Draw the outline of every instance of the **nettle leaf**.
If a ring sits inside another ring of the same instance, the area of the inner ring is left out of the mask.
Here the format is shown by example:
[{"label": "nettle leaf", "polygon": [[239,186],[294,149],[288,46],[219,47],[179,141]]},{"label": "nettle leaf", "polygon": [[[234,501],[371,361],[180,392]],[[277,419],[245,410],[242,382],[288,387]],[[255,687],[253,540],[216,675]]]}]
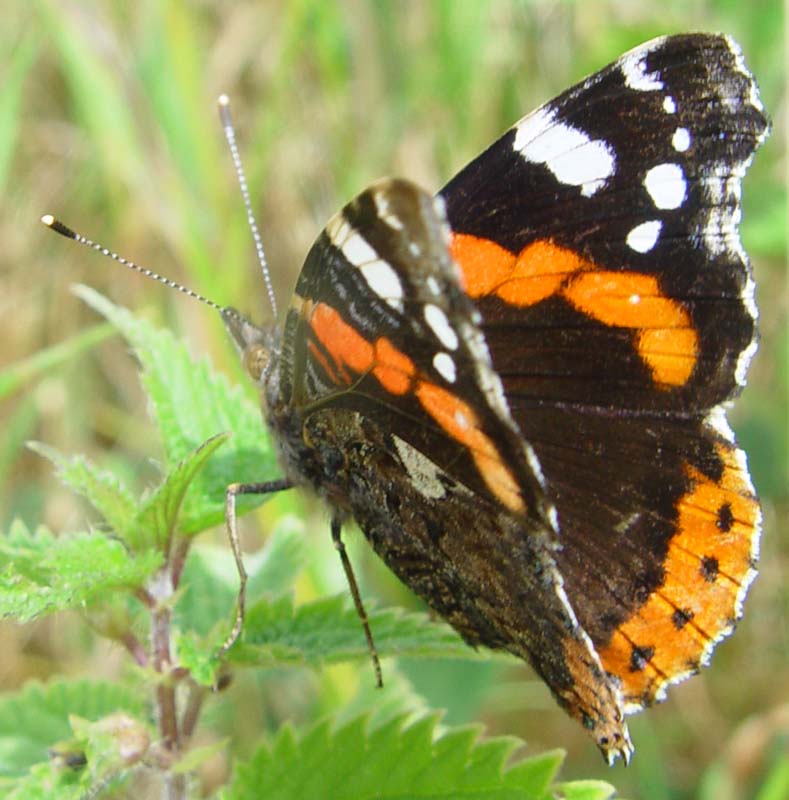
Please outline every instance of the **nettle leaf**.
[{"label": "nettle leaf", "polygon": [[137,513],[138,502],[116,475],[100,469],[83,456],[67,457],[48,445],[37,442],[29,442],[28,447],[54,464],[56,468],[56,475],[60,481],[88,500],[101,515],[110,527],[119,534],[124,531]]},{"label": "nettle leaf", "polygon": [[[202,544],[193,547],[190,551],[180,584],[181,589],[175,609],[175,623],[180,630],[194,632],[201,636],[207,636],[219,622],[225,625],[230,621],[237,598],[239,579],[233,555],[228,548]],[[307,559],[307,545],[303,521],[288,515],[278,520],[267,543],[256,553],[244,555],[244,563],[248,575],[247,598],[249,607],[263,597],[276,598],[290,592],[297,577],[305,567]]]},{"label": "nettle leaf", "polygon": [[61,800],[82,800],[92,797],[92,779],[89,773],[83,770],[60,769],[51,764],[41,763],[31,768],[28,774],[20,778],[6,781],[0,778],[0,787],[3,791],[4,800]]},{"label": "nettle leaf", "polygon": [[263,745],[248,763],[239,764],[231,785],[220,794],[221,800],[247,800],[270,796],[283,800],[318,796],[327,800],[379,800],[423,797],[437,800],[462,797],[466,800],[542,800],[551,797],[551,786],[563,759],[563,753],[556,751],[512,763],[512,755],[524,743],[512,737],[481,740],[479,727],[439,728],[435,714],[407,723],[403,716],[373,728],[365,717],[333,729],[330,723],[322,723],[298,736],[289,726],[282,729],[272,743]]},{"label": "nettle leaf", "polygon": [[14,521],[8,535],[0,538],[0,617],[11,617],[23,623],[46,613],[87,605],[104,599],[116,589],[133,590],[142,586],[161,564],[162,555],[152,552],[136,555],[130,553],[122,543],[98,533],[75,533],[55,537],[43,528],[32,534],[21,521]]},{"label": "nettle leaf", "polygon": [[306,568],[308,560],[308,545],[304,520],[292,515],[285,515],[277,520],[265,545],[256,553],[245,557],[245,563],[249,578],[247,586],[247,596],[250,606],[265,597],[274,598],[285,594],[291,591],[297,578]]},{"label": "nettle leaf", "polygon": [[211,438],[185,456],[173,470],[169,472],[160,486],[148,497],[144,500],[139,511],[123,537],[134,549],[144,549],[151,546],[161,549],[171,540],[176,531],[176,525],[179,532],[193,532],[201,530],[199,519],[196,528],[194,515],[195,507],[191,509],[192,517],[187,513],[181,514],[182,504],[188,488],[195,480],[210,458],[229,438],[230,433],[221,433]]},{"label": "nettle leaf", "polygon": [[[276,477],[280,472],[258,406],[238,386],[231,386],[223,375],[216,373],[207,359],[194,360],[183,343],[166,330],[159,329],[111,302],[90,288],[80,285],[75,291],[84,301],[115,324],[133,347],[142,367],[142,383],[149,397],[155,421],[160,431],[168,467],[172,468],[207,439],[221,432],[231,432],[233,436],[219,455],[208,462],[185,497],[182,532],[193,533],[220,523],[224,517],[224,498],[226,487],[231,483],[261,482]],[[266,498],[259,496],[239,497],[239,511],[245,511],[260,505]]]},{"label": "nettle leaf", "polygon": [[58,742],[71,738],[72,734],[69,718],[73,714],[94,721],[120,711],[139,717],[146,713],[145,697],[138,692],[115,683],[83,680],[74,682],[59,680],[47,684],[29,683],[21,691],[0,696],[0,787],[3,779],[25,774],[33,764],[48,761],[50,748]]},{"label": "nettle leaf", "polygon": [[[191,549],[181,581],[179,595],[174,611],[174,622],[179,631],[178,650],[180,664],[189,670],[194,680],[205,686],[215,685],[217,671],[223,664],[216,659],[216,652],[229,631],[237,598],[239,580],[234,559],[228,549],[210,545],[197,545]],[[244,557],[248,575],[247,598],[251,604],[264,597],[275,598],[291,591],[296,578],[303,571],[307,558],[307,547],[303,521],[289,515],[278,520],[266,545],[258,552]]]},{"label": "nettle leaf", "polygon": [[607,800],[615,795],[615,789],[607,782],[598,780],[579,780],[577,781],[558,784],[555,788],[554,796],[563,800]]},{"label": "nettle leaf", "polygon": [[[314,666],[323,663],[331,663],[370,657],[359,618],[346,594],[318,600],[295,607],[289,596],[272,601],[264,599],[249,609],[240,642],[227,654],[232,664],[260,667],[296,663]],[[489,656],[469,648],[448,625],[431,621],[425,614],[404,612],[399,609],[370,610],[368,616],[376,647],[381,656],[484,658]]]}]

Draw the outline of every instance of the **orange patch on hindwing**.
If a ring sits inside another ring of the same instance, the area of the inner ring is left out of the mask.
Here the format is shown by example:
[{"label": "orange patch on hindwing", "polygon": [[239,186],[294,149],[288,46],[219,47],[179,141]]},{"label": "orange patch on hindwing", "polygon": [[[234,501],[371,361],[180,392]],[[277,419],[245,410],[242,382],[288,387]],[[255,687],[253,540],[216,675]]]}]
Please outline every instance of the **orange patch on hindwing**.
[{"label": "orange patch on hindwing", "polygon": [[659,698],[664,685],[681,679],[704,663],[717,640],[728,634],[741,612],[740,605],[754,573],[754,557],[760,522],[760,510],[749,480],[736,459],[736,447],[722,443],[717,450],[723,466],[722,476],[715,481],[686,464],[692,488],[676,503],[677,518],[676,532],[669,544],[664,567],[666,580],[633,615],[619,626],[606,646],[599,650],[603,666],[622,680],[622,690],[626,705],[635,710]]},{"label": "orange patch on hindwing", "polygon": [[634,344],[641,359],[649,368],[656,384],[667,387],[684,385],[689,379],[698,358],[698,336],[688,312],[679,301],[663,294],[655,276],[635,272],[602,270],[576,252],[547,240],[537,240],[527,245],[517,255],[491,241],[467,234],[453,233],[449,250],[464,274],[466,292],[473,298],[496,296],[513,307],[527,307],[554,296],[560,297],[582,313],[610,327],[631,329],[637,332]]}]

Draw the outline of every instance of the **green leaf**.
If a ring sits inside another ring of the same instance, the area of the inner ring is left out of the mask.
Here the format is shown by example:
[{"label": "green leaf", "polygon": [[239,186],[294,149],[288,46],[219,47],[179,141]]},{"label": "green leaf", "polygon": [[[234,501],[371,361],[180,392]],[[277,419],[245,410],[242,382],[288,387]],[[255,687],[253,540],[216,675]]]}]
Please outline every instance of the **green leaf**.
[{"label": "green leaf", "polygon": [[[229,621],[237,598],[239,580],[235,562],[229,548],[210,545],[199,545],[191,548],[180,584],[180,593],[175,609],[175,623],[183,631],[191,630],[205,637],[218,623]],[[250,608],[258,599],[279,597],[291,590],[296,578],[304,568],[307,556],[305,532],[302,521],[295,517],[288,515],[277,521],[269,539],[259,552],[243,556],[248,575],[247,598]]]},{"label": "green leaf", "polygon": [[[170,332],[158,329],[117,306],[88,287],[80,286],[75,291],[84,301],[115,324],[133,347],[142,367],[142,378],[163,443],[168,466],[172,468],[205,441],[218,433],[229,431],[234,435],[219,457],[212,459],[201,472],[188,492],[184,501],[182,533],[193,533],[223,522],[225,490],[228,484],[258,482],[274,477],[280,473],[259,409],[238,387],[231,387],[223,375],[216,374],[206,359],[198,361],[192,359],[183,343],[175,339]],[[265,498],[261,496],[239,497],[239,512],[261,505]]]},{"label": "green leaf", "polygon": [[137,513],[138,502],[116,475],[100,469],[83,456],[67,457],[48,445],[37,442],[28,442],[28,448],[51,461],[56,466],[56,475],[63,483],[88,500],[116,533],[122,534]]},{"label": "green leaf", "polygon": [[275,598],[291,591],[298,576],[306,568],[308,557],[308,544],[303,520],[293,515],[285,515],[278,519],[265,546],[255,553],[245,557],[245,565],[248,573],[247,598],[250,606],[264,597]]},{"label": "green leaf", "polygon": [[559,784],[555,788],[555,797],[559,800],[608,800],[614,796],[616,792],[615,788],[607,782],[596,780],[580,780],[572,782]]},{"label": "green leaf", "polygon": [[288,726],[281,730],[272,743],[262,746],[249,762],[239,765],[231,785],[219,796],[224,800],[244,800],[262,797],[292,798],[319,797],[329,800],[383,800],[421,797],[437,800],[461,797],[465,800],[519,800],[544,798],[564,756],[556,751],[506,767],[514,752],[523,744],[519,739],[499,737],[480,741],[480,729],[468,727],[438,730],[436,716],[426,716],[408,724],[402,716],[372,728],[365,718],[358,718],[334,730],[329,723],[319,724],[299,736]]},{"label": "green leaf", "polygon": [[56,537],[42,528],[32,535],[21,521],[14,521],[8,535],[0,538],[0,617],[11,617],[23,623],[44,614],[101,601],[110,591],[133,590],[143,585],[161,564],[161,555],[152,552],[135,556],[129,553],[122,543],[99,534],[77,533]]},{"label": "green leaf", "polygon": [[73,714],[89,719],[97,720],[120,710],[139,717],[145,713],[144,697],[139,693],[110,682],[81,680],[73,682],[58,680],[47,684],[29,683],[19,692],[0,695],[0,778],[21,776],[35,763],[48,761],[48,749],[57,742],[72,737],[69,716]]},{"label": "green leaf", "polygon": [[212,687],[216,685],[219,672],[223,665],[216,657],[219,641],[217,636],[217,645],[208,644],[193,632],[179,633],[176,637],[176,648],[178,655],[179,666],[189,671],[191,678],[200,685],[206,687]]},{"label": "green leaf", "polygon": [[179,524],[179,515],[186,492],[208,460],[229,438],[229,433],[220,433],[203,443],[181,460],[175,468],[169,472],[162,483],[143,503],[138,514],[122,537],[136,550],[143,550],[152,547],[166,550],[176,531],[196,531],[194,518],[185,517]]},{"label": "green leaf", "polygon": [[4,790],[5,800],[61,800],[83,800],[87,797],[91,797],[92,783],[90,774],[83,770],[58,769],[55,765],[42,763],[34,766],[28,774],[18,779],[7,781],[0,779],[0,789]]},{"label": "green leaf", "polygon": [[70,714],[69,719],[74,735],[64,746],[69,753],[76,752],[84,754],[86,761],[86,769],[90,774],[94,785],[101,784],[140,762],[147,756],[151,743],[151,731],[146,723],[124,712],[116,711],[93,722],[75,714]]},{"label": "green leaf", "polygon": [[[234,664],[260,667],[291,663],[312,665],[370,658],[360,619],[346,594],[294,606],[289,596],[273,601],[264,599],[248,610],[246,622],[240,641],[227,655]],[[454,631],[445,624],[433,622],[424,614],[406,613],[398,609],[385,609],[368,612],[369,622],[379,655],[390,656],[482,658],[488,657],[467,646]]]},{"label": "green leaf", "polygon": [[[214,657],[234,619],[233,613],[237,599],[239,579],[234,559],[228,549],[210,545],[198,545],[191,549],[180,584],[179,596],[175,607],[174,622],[181,634],[177,641],[180,664],[190,670],[194,680],[205,686],[215,685],[217,670],[223,665]],[[268,542],[259,552],[245,556],[245,567],[248,573],[247,598],[250,604],[263,597],[276,598],[290,591],[296,578],[302,571],[306,562],[306,540],[302,521],[292,516],[285,516],[278,521]]]}]

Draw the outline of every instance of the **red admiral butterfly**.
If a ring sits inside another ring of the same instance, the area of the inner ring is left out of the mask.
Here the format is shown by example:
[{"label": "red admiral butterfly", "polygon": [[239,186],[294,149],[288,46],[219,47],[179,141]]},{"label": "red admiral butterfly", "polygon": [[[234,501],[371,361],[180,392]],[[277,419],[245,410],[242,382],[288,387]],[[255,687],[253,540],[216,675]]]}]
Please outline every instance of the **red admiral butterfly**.
[{"label": "red admiral butterfly", "polygon": [[754,286],[737,231],[741,178],[769,128],[757,91],[737,45],[724,35],[669,36],[644,44],[521,120],[433,197],[407,180],[383,180],[369,187],[330,221],[307,256],[281,332],[275,327],[259,328],[230,308],[222,313],[251,373],[261,386],[265,416],[279,448],[285,480],[229,489],[230,512],[236,495],[309,485],[329,502],[337,547],[342,524],[354,518],[385,563],[471,644],[506,650],[530,662],[564,708],[587,728],[610,763],[633,752],[624,717],[664,698],[666,687],[695,672],[732,628],[756,570],[761,512],[744,458],[726,421],[724,406],[741,388],[756,345]]}]

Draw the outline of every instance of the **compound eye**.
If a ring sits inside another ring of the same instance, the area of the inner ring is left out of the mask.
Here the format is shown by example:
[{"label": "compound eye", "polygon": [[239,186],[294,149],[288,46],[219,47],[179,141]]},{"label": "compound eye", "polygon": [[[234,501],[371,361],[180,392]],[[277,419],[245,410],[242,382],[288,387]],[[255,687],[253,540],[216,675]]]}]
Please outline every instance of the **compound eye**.
[{"label": "compound eye", "polygon": [[248,374],[258,383],[269,362],[269,352],[266,348],[259,344],[254,344],[247,347],[244,352],[243,359],[244,366]]}]

